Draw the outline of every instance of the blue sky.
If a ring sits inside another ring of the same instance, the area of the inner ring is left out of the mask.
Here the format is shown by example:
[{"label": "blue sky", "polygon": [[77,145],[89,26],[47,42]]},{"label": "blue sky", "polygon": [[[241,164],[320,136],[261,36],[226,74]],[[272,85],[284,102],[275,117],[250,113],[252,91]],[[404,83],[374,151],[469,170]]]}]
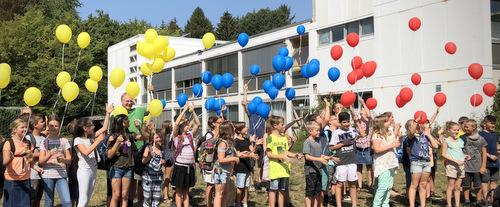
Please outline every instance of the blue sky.
[{"label": "blue sky", "polygon": [[291,15],[295,15],[294,21],[296,22],[312,18],[312,0],[249,0],[245,1],[241,0],[179,0],[175,1],[171,0],[81,0],[82,6],[77,9],[82,19],[86,19],[90,13],[95,14],[97,10],[102,10],[110,15],[110,18],[122,22],[126,22],[130,19],[144,19],[153,25],[160,25],[163,18],[167,24],[172,18],[177,18],[179,27],[183,28],[189,18],[196,7],[202,8],[205,14],[211,21],[215,28],[224,11],[228,10],[234,16],[242,16],[248,13],[264,8],[276,9],[280,4],[286,4],[291,7]]}]

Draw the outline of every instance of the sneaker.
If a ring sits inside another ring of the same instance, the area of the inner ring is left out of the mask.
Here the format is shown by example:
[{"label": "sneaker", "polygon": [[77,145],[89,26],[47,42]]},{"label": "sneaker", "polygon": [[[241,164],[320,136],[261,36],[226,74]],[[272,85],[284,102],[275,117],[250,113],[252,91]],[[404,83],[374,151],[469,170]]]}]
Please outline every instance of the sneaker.
[{"label": "sneaker", "polygon": [[342,198],[342,200],[349,201],[351,200],[351,197],[348,195],[344,195]]},{"label": "sneaker", "polygon": [[430,197],[435,198],[440,198],[440,197],[437,193],[433,192],[431,192]]},{"label": "sneaker", "polygon": [[465,201],[463,206],[466,207],[472,207],[470,200],[467,200]]},{"label": "sneaker", "polygon": [[249,191],[254,192],[255,190],[255,186],[254,185],[250,185],[249,190]]}]

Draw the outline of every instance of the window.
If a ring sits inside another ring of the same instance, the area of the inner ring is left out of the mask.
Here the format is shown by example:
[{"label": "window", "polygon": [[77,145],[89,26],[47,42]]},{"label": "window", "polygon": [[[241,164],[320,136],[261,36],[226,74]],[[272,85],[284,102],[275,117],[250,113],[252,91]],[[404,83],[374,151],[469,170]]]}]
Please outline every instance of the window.
[{"label": "window", "polygon": [[189,98],[198,98],[194,96],[192,88],[194,84],[199,83],[201,83],[201,78],[194,78],[196,79],[192,79],[180,81],[176,82],[176,96],[177,96],[182,93],[185,93],[188,97]]},{"label": "window", "polygon": [[[225,116],[227,121],[239,121],[238,109],[238,105],[227,105],[228,111],[224,116]],[[211,110],[208,112],[208,116],[210,117],[215,116],[217,115],[215,110]]]},{"label": "window", "polygon": [[130,73],[136,73],[137,71],[137,66],[134,66],[130,67]]},{"label": "window", "polygon": [[245,83],[248,83],[248,91],[252,91],[263,90],[263,85],[264,81],[268,80],[272,80],[272,75],[270,74],[266,74],[262,75],[254,76],[250,77],[246,77],[244,80]]},{"label": "window", "polygon": [[168,90],[164,90],[155,92],[155,98],[158,99],[163,99],[167,101],[171,101],[172,100],[171,95],[172,95],[171,90],[172,89],[166,89]]},{"label": "window", "polygon": [[[233,77],[234,81],[232,85],[229,89],[222,87],[217,93],[217,94],[238,93],[238,54],[233,54],[209,60],[206,63],[206,67],[207,71],[211,72],[212,76],[216,74],[223,75],[226,73],[230,73]],[[210,96],[217,95],[215,90],[211,84],[207,84],[207,94]]]},{"label": "window", "polygon": [[493,64],[494,68],[499,68],[500,66],[500,42],[497,42],[492,44],[492,54]]},{"label": "window", "polygon": [[136,49],[137,45],[134,45],[130,46],[130,52],[136,51]]},{"label": "window", "polygon": [[341,26],[337,26],[333,27],[332,32],[333,38],[332,36],[332,41],[334,42],[339,41],[344,39],[344,27],[342,24]]},{"label": "window", "polygon": [[330,42],[330,33],[331,33],[330,29],[326,29],[318,31],[319,43],[321,45],[325,44],[329,44]]},{"label": "window", "polygon": [[373,17],[365,19],[361,20],[360,19],[361,32],[361,36],[370,35],[374,33],[374,28]]},{"label": "window", "polygon": [[347,34],[354,33],[359,34],[359,21],[355,21],[355,22],[348,23],[346,26],[347,32]]},{"label": "window", "polygon": [[130,56],[130,63],[136,62],[137,60],[137,55],[132,55],[134,56]]},{"label": "window", "polygon": [[343,40],[346,35],[350,33],[355,33],[361,36],[374,35],[374,28],[373,17],[369,17],[369,18],[358,20],[344,24],[339,25],[322,30],[318,30],[318,45],[326,45],[335,42]]},{"label": "window", "polygon": [[307,81],[308,80],[303,77],[300,69],[294,69],[292,72],[292,84],[294,87],[299,86],[305,86]]}]

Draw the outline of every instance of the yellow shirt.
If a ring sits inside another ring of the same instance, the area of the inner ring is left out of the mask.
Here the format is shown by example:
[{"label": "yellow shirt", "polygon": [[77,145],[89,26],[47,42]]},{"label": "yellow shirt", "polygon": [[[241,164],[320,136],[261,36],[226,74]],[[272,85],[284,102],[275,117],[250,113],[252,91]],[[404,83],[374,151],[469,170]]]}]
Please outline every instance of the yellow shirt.
[{"label": "yellow shirt", "polygon": [[[266,140],[266,148],[271,150],[271,153],[275,155],[281,155],[279,156],[286,155],[286,154],[288,147],[288,141],[286,137],[285,136],[279,137],[278,137],[274,135],[269,135]],[[282,178],[286,178],[290,177],[290,172],[288,164],[281,160],[277,159],[269,159],[269,179],[273,180],[274,179]]]}]

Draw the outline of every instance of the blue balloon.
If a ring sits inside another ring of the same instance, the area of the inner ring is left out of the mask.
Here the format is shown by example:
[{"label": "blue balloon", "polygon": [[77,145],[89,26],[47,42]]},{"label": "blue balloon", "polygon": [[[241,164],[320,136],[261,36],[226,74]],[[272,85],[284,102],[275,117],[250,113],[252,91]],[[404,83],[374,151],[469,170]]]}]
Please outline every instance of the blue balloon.
[{"label": "blue balloon", "polygon": [[229,73],[225,73],[222,77],[222,85],[226,88],[230,88],[232,85],[234,81],[233,76]]},{"label": "blue balloon", "polygon": [[273,86],[268,89],[268,93],[269,97],[273,100],[278,96],[279,90],[275,87]]},{"label": "blue balloon", "polygon": [[255,64],[256,65],[252,65],[250,69],[250,73],[255,76],[256,75],[259,73],[260,69],[260,68],[259,66]]},{"label": "blue balloon", "polygon": [[272,62],[273,68],[274,68],[276,72],[280,72],[284,69],[286,62],[284,56],[280,55],[276,55],[273,59]]},{"label": "blue balloon", "polygon": [[281,49],[280,47],[278,54],[284,56],[285,57],[289,55],[289,51],[286,47],[282,47]]},{"label": "blue balloon", "polygon": [[[221,110],[217,110],[216,112],[218,116],[219,115],[221,114]],[[225,110],[223,114],[224,115],[228,114],[227,113],[227,110]]]},{"label": "blue balloon", "polygon": [[195,84],[193,87],[193,94],[197,97],[201,97],[203,93],[203,88],[201,84]]},{"label": "blue balloon", "polygon": [[319,66],[320,63],[318,59],[314,58],[315,59],[310,60],[310,63],[317,63]]},{"label": "blue balloon", "polygon": [[238,37],[238,43],[239,43],[241,47],[245,47],[247,44],[249,40],[249,38],[247,34],[245,33],[240,33]]},{"label": "blue balloon", "polygon": [[299,25],[297,28],[297,32],[299,35],[303,35],[305,32],[305,27],[303,25]]},{"label": "blue balloon", "polygon": [[293,58],[289,56],[285,56],[285,65],[284,70],[287,71],[291,69],[293,65]]},{"label": "blue balloon", "polygon": [[221,110],[223,105],[224,105],[223,100],[224,99],[219,99],[215,100],[214,104],[214,108],[216,111]]},{"label": "blue balloon", "polygon": [[217,74],[213,76],[211,80],[212,85],[214,88],[214,89],[218,91],[219,90],[222,88],[222,76],[218,74]]},{"label": "blue balloon", "polygon": [[334,67],[330,68],[328,72],[328,76],[332,82],[335,82],[340,76],[340,70],[338,68]]},{"label": "blue balloon", "polygon": [[226,105],[226,103],[225,99],[221,98],[218,100],[221,100],[222,105]]},{"label": "blue balloon", "polygon": [[177,100],[178,103],[180,107],[183,107],[186,103],[187,99],[188,101],[188,96],[184,93],[182,93],[178,95]]},{"label": "blue balloon", "polygon": [[257,96],[253,98],[252,101],[253,102],[255,102],[258,106],[258,104],[263,103],[263,102],[262,98],[261,98]]},{"label": "blue balloon", "polygon": [[313,77],[318,74],[318,73],[320,69],[320,67],[318,63],[314,62],[310,62],[308,65],[306,72],[308,77],[310,78]]},{"label": "blue balloon", "polygon": [[161,102],[163,106],[163,110],[166,106],[166,101],[164,99],[160,99]]},{"label": "blue balloon", "polygon": [[285,92],[285,95],[288,100],[292,100],[295,96],[296,93],[295,92],[294,88],[287,88]]},{"label": "blue balloon", "polygon": [[216,100],[214,99],[216,98],[210,97],[208,98],[207,99],[205,103],[205,106],[206,110],[212,110],[214,108],[214,104]]},{"label": "blue balloon", "polygon": [[273,87],[273,84],[271,80],[266,80],[266,82],[265,80],[263,84],[263,88],[266,94],[267,92],[268,94],[268,90],[272,85]]},{"label": "blue balloon", "polygon": [[201,79],[203,83],[208,84],[210,83],[212,78],[212,74],[208,71],[204,71],[201,76]]},{"label": "blue balloon", "polygon": [[257,108],[259,104],[253,101],[249,103],[248,102],[247,108],[249,113],[251,114],[255,114],[257,112]]},{"label": "blue balloon", "polygon": [[307,69],[308,65],[307,64],[303,66],[301,70],[301,74],[302,74],[304,78],[308,79],[309,77],[307,74]]},{"label": "blue balloon", "polygon": [[276,73],[278,74],[273,75],[272,80],[273,84],[278,90],[282,88],[284,86],[285,82],[285,77],[280,73]]},{"label": "blue balloon", "polygon": [[267,104],[263,103],[262,103],[258,105],[257,110],[257,114],[261,117],[265,119],[269,116],[270,110],[269,106]]}]

